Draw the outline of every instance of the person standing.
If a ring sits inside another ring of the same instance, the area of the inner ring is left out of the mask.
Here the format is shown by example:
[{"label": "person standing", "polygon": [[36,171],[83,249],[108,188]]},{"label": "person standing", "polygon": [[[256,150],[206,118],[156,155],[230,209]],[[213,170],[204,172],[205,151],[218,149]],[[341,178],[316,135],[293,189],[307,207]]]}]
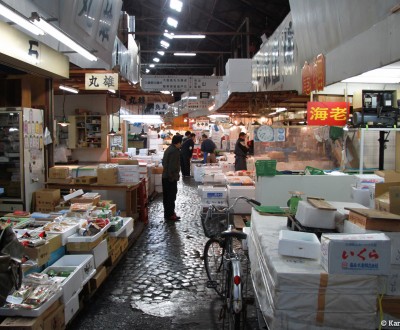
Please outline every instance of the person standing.
[{"label": "person standing", "polygon": [[186,131],[183,138],[182,143],[183,144],[186,140],[190,139],[191,133],[192,135],[191,131]]},{"label": "person standing", "polygon": [[172,139],[172,144],[165,150],[164,155],[162,160],[163,170],[162,179],[163,195],[164,217],[166,220],[170,220],[175,221],[180,220],[180,217],[176,215],[175,210],[175,204],[177,192],[177,183],[180,177],[179,175],[180,169],[180,150],[182,142],[182,135],[175,135]]},{"label": "person standing", "polygon": [[187,139],[182,143],[181,150],[181,170],[183,177],[190,177],[190,162],[192,157],[195,141],[196,134],[192,133],[191,133],[188,139]]},{"label": "person standing", "polygon": [[246,145],[245,140],[246,134],[243,132],[241,132],[237,141],[236,142],[234,151],[235,157],[235,171],[246,170],[247,170],[247,166],[246,162],[247,154],[249,149]]},{"label": "person standing", "polygon": [[216,145],[212,140],[208,138],[206,134],[203,134],[202,136],[201,151],[203,152],[204,158],[204,163],[216,163],[216,154],[215,156],[216,149]]}]

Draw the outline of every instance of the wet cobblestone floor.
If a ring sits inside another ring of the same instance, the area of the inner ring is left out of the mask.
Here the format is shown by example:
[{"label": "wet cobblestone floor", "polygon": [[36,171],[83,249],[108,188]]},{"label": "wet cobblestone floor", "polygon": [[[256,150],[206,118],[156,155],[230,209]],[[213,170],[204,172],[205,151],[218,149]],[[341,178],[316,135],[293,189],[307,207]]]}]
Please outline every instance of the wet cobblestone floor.
[{"label": "wet cobblestone floor", "polygon": [[[191,178],[186,178],[178,183],[178,194],[175,212],[183,218],[178,222],[165,221],[163,217],[162,195],[158,194],[149,205],[149,223],[121,261],[117,265],[97,292],[85,305],[76,318],[69,324],[68,329],[92,330],[97,329],[205,329],[223,329],[219,315],[222,302],[213,289],[206,288],[207,278],[202,259],[203,248],[207,239],[204,235],[200,220],[200,198],[197,191],[197,183]],[[247,307],[248,316],[245,329],[258,329],[254,304]]]}]

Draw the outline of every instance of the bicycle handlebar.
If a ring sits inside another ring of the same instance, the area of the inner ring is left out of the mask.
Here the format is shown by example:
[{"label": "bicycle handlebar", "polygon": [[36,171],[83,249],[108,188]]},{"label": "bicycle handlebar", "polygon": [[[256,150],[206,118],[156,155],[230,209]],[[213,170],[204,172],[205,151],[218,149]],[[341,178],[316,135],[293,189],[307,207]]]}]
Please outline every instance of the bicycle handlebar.
[{"label": "bicycle handlebar", "polygon": [[229,211],[234,208],[238,201],[238,200],[242,199],[246,201],[247,203],[252,204],[259,206],[261,205],[261,203],[253,199],[251,199],[245,196],[240,196],[238,197],[237,197],[231,206],[227,207],[219,207],[215,205],[209,205],[211,206],[217,210],[221,212],[224,212]]}]

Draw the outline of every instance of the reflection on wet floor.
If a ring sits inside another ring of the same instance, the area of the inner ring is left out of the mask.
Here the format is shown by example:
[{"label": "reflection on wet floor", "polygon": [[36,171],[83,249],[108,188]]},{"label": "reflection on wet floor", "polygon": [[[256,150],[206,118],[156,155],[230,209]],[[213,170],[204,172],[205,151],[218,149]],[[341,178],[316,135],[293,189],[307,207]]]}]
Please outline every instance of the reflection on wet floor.
[{"label": "reflection on wet floor", "polygon": [[[149,223],[135,243],[108,277],[106,281],[72,323],[69,329],[206,329],[221,329],[221,322],[218,317],[221,306],[221,302],[214,290],[206,288],[207,278],[202,259],[203,248],[207,239],[204,235],[200,220],[200,198],[197,191],[197,183],[191,178],[186,178],[178,183],[178,195],[176,205],[176,213],[183,218],[176,222],[165,221],[163,215],[162,197],[160,193],[149,205]],[[245,329],[257,329],[254,307],[248,309],[248,325]]]}]

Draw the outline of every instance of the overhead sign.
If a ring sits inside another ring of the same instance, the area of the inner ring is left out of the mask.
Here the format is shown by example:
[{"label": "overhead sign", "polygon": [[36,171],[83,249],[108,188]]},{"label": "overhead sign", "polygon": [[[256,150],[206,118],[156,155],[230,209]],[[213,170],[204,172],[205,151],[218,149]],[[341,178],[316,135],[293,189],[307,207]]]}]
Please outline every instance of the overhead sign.
[{"label": "overhead sign", "polygon": [[322,91],[325,86],[325,71],[326,73],[325,64],[325,58],[323,54],[319,54],[314,61],[310,64],[306,61],[301,71],[302,81],[302,93],[309,95],[313,91]]},{"label": "overhead sign", "polygon": [[143,75],[142,77],[141,88],[145,91],[151,92],[159,91],[163,91],[186,92],[190,91],[195,92],[214,92],[214,93],[218,91],[218,81],[222,81],[222,77],[214,76],[194,76],[164,75]]},{"label": "overhead sign", "polygon": [[86,73],[85,76],[85,89],[88,90],[107,90],[111,89],[114,90],[118,90],[119,86],[119,80],[118,82],[119,77],[118,73]]},{"label": "overhead sign", "polygon": [[58,52],[37,40],[25,34],[11,26],[1,21],[0,22],[0,60],[5,63],[12,66],[49,77],[58,78],[69,78],[69,61],[68,57]]},{"label": "overhead sign", "polygon": [[349,113],[349,104],[346,102],[307,102],[307,125],[328,126],[344,126],[346,125]]}]

